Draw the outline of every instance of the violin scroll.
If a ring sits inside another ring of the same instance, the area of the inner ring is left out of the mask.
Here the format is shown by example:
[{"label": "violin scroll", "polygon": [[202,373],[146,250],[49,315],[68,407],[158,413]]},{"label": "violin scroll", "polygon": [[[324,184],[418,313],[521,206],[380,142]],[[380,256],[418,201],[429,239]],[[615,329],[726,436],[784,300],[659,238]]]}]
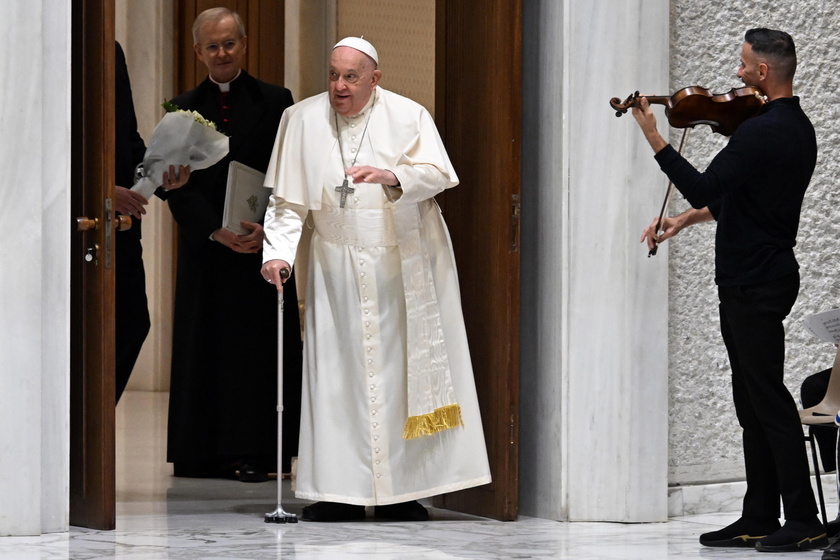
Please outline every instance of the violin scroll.
[{"label": "violin scroll", "polygon": [[641,97],[639,91],[637,91],[631,94],[622,102],[620,98],[614,97],[610,99],[610,105],[616,112],[616,117],[620,117],[628,111],[631,107],[638,105],[640,97]]}]

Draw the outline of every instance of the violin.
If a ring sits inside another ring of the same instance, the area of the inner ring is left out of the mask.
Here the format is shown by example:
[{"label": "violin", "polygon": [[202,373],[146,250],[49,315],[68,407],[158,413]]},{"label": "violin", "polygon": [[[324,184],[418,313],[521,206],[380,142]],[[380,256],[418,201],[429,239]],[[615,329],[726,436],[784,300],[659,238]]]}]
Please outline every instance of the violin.
[{"label": "violin", "polygon": [[610,100],[610,105],[615,111],[618,118],[633,107],[638,106],[642,97],[646,97],[650,104],[660,104],[665,106],[665,114],[671,127],[686,128],[704,124],[709,125],[714,132],[730,137],[740,124],[757,113],[763,104],[767,103],[767,98],[759,89],[752,87],[733,88],[726,93],[712,94],[708,89],[698,86],[692,86],[681,89],[670,96],[640,96],[638,90],[622,102],[617,96]]},{"label": "violin", "polygon": [[[623,102],[615,97],[610,100],[610,105],[619,117],[626,113],[628,109],[639,105],[642,97],[646,97],[650,104],[661,104],[665,106],[665,114],[671,127],[684,129],[679,151],[683,151],[688,130],[700,124],[708,124],[714,132],[730,137],[740,124],[758,113],[759,109],[767,102],[767,98],[759,89],[752,87],[733,88],[728,92],[720,94],[712,94],[708,89],[698,86],[691,86],[679,90],[671,96],[641,96],[638,91],[632,94]],[[669,182],[659,216],[656,221],[655,230],[657,236],[661,233],[660,229],[673,187],[673,183]],[[648,257],[656,255],[659,241],[654,241],[653,248],[648,252]]]}]

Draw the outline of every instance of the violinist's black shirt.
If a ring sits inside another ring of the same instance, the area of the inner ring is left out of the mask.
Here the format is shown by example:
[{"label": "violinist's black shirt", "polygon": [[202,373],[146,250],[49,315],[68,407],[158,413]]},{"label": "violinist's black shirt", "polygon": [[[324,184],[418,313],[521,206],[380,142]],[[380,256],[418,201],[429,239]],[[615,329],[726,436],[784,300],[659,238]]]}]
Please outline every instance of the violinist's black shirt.
[{"label": "violinist's black shirt", "polygon": [[715,267],[717,284],[722,286],[755,284],[780,278],[799,269],[793,252],[803,198],[816,164],[817,150],[815,131],[810,121],[801,108],[798,97],[776,99],[763,106],[757,115],[747,120],[737,128],[726,147],[720,151],[703,173],[699,172],[670,145],[658,152],[655,157],[661,168],[694,208],[708,207],[717,222]]}]

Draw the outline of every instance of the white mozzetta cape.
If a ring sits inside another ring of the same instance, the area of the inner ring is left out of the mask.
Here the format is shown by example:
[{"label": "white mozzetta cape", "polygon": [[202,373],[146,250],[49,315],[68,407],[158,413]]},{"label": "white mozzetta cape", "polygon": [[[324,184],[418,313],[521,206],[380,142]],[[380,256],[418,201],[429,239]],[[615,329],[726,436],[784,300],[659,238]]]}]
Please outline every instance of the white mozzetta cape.
[{"label": "white mozzetta cape", "polygon": [[[490,474],[462,314],[457,275],[449,235],[434,196],[458,182],[431,116],[421,105],[378,87],[368,106],[355,118],[336,120],[326,93],[305,100],[284,112],[265,184],[274,191],[266,214],[264,260],[280,258],[294,264],[304,309],[304,376],[297,491],[299,498],[365,505],[392,504],[489,483]],[[401,183],[401,189],[359,183],[343,209],[335,189],[354,156],[357,163],[392,170]],[[417,411],[458,403],[461,422],[408,440],[402,436],[406,419]],[[345,155],[339,154],[339,132]]]}]

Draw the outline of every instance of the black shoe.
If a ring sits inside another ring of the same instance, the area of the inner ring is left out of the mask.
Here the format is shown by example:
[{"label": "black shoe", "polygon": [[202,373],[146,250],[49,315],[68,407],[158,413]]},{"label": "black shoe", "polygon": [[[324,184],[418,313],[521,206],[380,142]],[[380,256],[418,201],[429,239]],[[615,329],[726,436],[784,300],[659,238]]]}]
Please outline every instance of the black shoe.
[{"label": "black shoe", "polygon": [[779,530],[780,526],[777,519],[767,518],[741,517],[732,524],[717,531],[702,534],[699,539],[701,545],[709,547],[754,547],[757,541]]},{"label": "black shoe", "polygon": [[173,476],[177,477],[198,478],[226,478],[221,466],[206,463],[186,463],[180,462],[173,464]]},{"label": "black shoe", "polygon": [[264,482],[269,480],[267,469],[260,465],[247,463],[239,467],[238,472],[238,479],[243,482]]},{"label": "black shoe", "polygon": [[416,501],[407,502],[388,505],[374,506],[374,517],[404,521],[425,521],[429,520],[429,515],[427,510]]},{"label": "black shoe", "polygon": [[364,506],[355,505],[331,502],[317,502],[303,508],[301,518],[304,521],[329,522],[350,521],[365,519],[365,510]]},{"label": "black shoe", "polygon": [[840,560],[840,542],[836,542],[825,549],[822,555],[821,560]]},{"label": "black shoe", "polygon": [[781,529],[758,541],[755,546],[756,550],[763,552],[792,552],[822,548],[828,545],[824,525],[815,517],[809,521],[788,520]]}]

